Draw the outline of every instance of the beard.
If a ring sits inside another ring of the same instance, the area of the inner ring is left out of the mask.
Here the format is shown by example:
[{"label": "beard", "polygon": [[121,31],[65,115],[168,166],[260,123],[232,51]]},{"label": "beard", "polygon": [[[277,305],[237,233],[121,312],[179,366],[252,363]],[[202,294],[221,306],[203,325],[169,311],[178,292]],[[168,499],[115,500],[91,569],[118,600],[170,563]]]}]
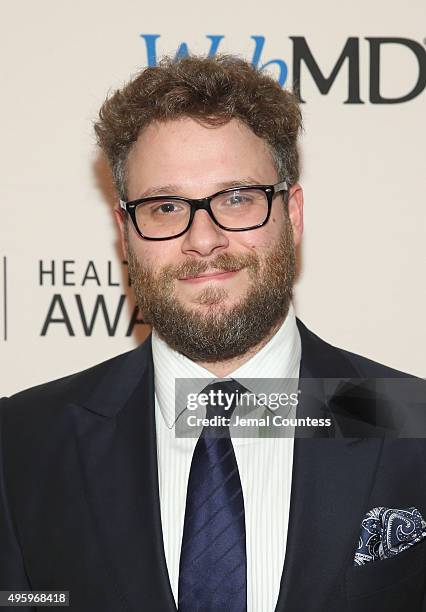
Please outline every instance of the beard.
[{"label": "beard", "polygon": [[[128,261],[129,273],[138,306],[143,315],[145,322],[150,323],[162,339],[173,349],[183,354],[193,361],[208,362],[221,362],[243,355],[262,342],[277,324],[286,317],[289,309],[296,272],[296,266],[292,227],[287,214],[284,229],[279,241],[260,257],[254,253],[232,255],[224,252],[209,261],[190,259],[179,265],[167,265],[157,272],[150,266],[145,265],[139,260],[128,242]],[[250,282],[247,292],[238,302],[227,307],[226,302],[229,292],[226,288],[209,285],[196,294],[193,300],[195,307],[184,306],[175,295],[175,283],[181,278],[196,276],[209,270],[232,271],[247,268]],[[196,308],[197,303],[204,308]]]}]

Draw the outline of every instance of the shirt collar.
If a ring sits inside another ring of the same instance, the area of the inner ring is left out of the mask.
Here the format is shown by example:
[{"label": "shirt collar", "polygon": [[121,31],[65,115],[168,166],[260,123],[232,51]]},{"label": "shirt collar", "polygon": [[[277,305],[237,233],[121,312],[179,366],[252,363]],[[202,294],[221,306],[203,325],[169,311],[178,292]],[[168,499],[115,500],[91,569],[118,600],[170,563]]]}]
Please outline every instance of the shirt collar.
[{"label": "shirt collar", "polygon": [[[288,313],[283,323],[266,345],[245,363],[229,374],[226,378],[244,379],[247,388],[247,379],[250,379],[250,391],[257,393],[263,391],[262,384],[262,379],[275,378],[298,378],[301,353],[301,342],[293,307],[291,304]],[[199,388],[193,390],[198,393],[217,377],[211,372],[173,349],[153,330],[152,335],[152,350],[154,366],[155,391],[158,404],[166,425],[170,430],[176,421],[175,404],[175,378],[196,378]]]}]

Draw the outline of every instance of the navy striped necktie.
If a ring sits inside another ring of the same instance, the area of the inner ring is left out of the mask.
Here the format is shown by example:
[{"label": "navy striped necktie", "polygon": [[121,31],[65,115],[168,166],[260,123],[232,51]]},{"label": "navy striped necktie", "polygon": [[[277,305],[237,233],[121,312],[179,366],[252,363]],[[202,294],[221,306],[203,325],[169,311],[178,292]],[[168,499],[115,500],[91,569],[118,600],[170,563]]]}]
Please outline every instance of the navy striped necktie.
[{"label": "navy striped necktie", "polygon": [[[240,477],[228,426],[216,426],[209,425],[204,427],[194,449],[188,483],[179,575],[178,612],[247,612],[247,572],[244,503]],[[216,396],[221,391],[236,399],[236,391],[246,391],[236,382],[232,380],[212,384],[204,389],[203,393],[215,392]],[[208,405],[206,417],[210,419],[215,415],[230,417],[236,405],[235,399],[226,412],[223,407]]]}]

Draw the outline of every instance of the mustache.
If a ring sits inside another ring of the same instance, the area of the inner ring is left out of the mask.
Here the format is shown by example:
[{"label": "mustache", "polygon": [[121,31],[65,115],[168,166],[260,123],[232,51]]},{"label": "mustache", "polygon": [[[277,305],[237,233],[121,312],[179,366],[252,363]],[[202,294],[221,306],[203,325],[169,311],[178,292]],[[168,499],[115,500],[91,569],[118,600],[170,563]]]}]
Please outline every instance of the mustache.
[{"label": "mustache", "polygon": [[169,265],[165,266],[161,273],[161,277],[166,280],[173,280],[181,278],[189,278],[198,276],[200,274],[205,273],[211,270],[219,270],[225,272],[235,271],[245,267],[253,271],[257,271],[260,265],[258,256],[255,254],[242,254],[234,255],[223,253],[213,259],[208,261],[203,261],[190,259],[178,265]]}]

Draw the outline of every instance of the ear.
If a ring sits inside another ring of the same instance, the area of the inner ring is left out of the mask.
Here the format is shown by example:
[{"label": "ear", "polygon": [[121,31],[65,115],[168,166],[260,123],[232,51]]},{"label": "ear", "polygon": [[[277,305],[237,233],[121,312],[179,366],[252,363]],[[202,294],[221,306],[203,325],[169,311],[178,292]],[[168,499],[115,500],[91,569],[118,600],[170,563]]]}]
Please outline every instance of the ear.
[{"label": "ear", "polygon": [[290,187],[288,199],[288,211],[293,230],[294,240],[295,247],[300,244],[303,231],[303,204],[304,206],[303,189],[299,183],[296,183]]},{"label": "ear", "polygon": [[115,218],[119,231],[121,248],[123,257],[127,262],[127,241],[126,234],[127,232],[126,225],[129,221],[124,217],[126,217],[126,213],[120,206],[118,202],[114,209],[114,214]]}]

